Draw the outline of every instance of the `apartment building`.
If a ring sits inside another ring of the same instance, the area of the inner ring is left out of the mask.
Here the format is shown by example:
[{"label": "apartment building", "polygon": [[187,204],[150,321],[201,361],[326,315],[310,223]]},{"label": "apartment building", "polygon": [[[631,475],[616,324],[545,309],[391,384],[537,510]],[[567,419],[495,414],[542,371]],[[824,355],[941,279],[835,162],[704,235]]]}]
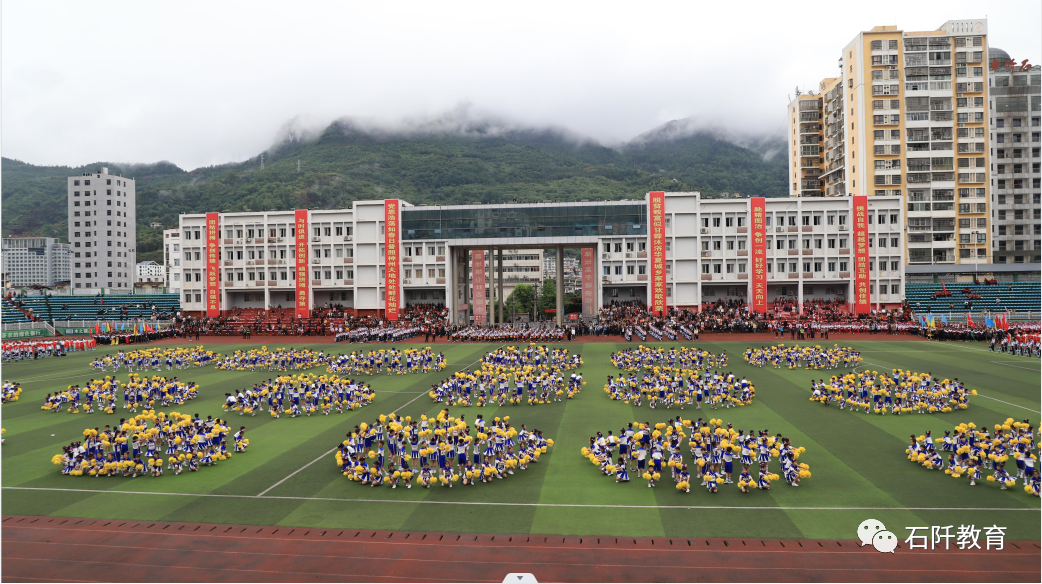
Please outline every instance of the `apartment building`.
[{"label": "apartment building", "polygon": [[164,255],[163,264],[165,275],[165,286],[172,292],[179,292],[181,288],[181,251],[180,247],[181,237],[181,233],[180,229],[167,229],[163,231],[163,251]]},{"label": "apartment building", "polygon": [[153,283],[163,287],[166,281],[165,266],[153,261],[146,261],[137,264],[136,268],[135,279],[135,283]]},{"label": "apartment building", "polygon": [[991,154],[992,252],[996,264],[1042,264],[1042,175],[1040,171],[1041,123],[1040,90],[1042,86],[1042,67],[1030,65],[1028,60],[1014,61],[1005,51],[992,47],[988,51],[989,87],[989,136],[991,143]]},{"label": "apartment building", "polygon": [[[987,20],[952,20],[933,31],[903,31],[894,26],[881,26],[860,33],[841,50],[837,75],[821,80],[816,93],[798,96],[789,107],[790,149],[800,147],[799,155],[790,150],[791,196],[877,196],[900,197],[905,201],[905,263],[930,269],[930,265],[989,264],[989,225],[990,215],[987,155],[989,151],[986,112],[989,90],[986,76]],[[813,152],[818,151],[818,177],[815,183]]]},{"label": "apartment building", "polygon": [[135,278],[134,267],[136,263],[136,212],[135,181],[121,176],[109,174],[108,168],[102,168],[95,172],[67,178],[68,206],[68,234],[72,249],[71,284],[74,289],[102,289],[129,292],[133,289]]},{"label": "apartment building", "polygon": [[6,276],[6,284],[13,287],[40,286],[51,288],[69,282],[70,273],[70,257],[71,245],[59,242],[57,238],[34,236],[11,235],[2,239],[2,271]]},{"label": "apartment building", "polygon": [[824,137],[823,114],[823,99],[821,94],[812,92],[807,94],[798,94],[789,106],[790,131],[789,156],[790,187],[789,191],[790,197],[820,197],[825,195],[822,180],[824,159],[823,146]]}]

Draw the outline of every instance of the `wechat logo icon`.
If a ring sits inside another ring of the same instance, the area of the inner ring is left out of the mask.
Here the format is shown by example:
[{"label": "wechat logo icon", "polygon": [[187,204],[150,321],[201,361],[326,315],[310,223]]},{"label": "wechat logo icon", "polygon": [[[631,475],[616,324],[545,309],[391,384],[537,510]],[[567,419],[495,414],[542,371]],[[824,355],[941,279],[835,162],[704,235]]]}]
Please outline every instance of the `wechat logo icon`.
[{"label": "wechat logo icon", "polygon": [[893,553],[897,546],[898,541],[896,535],[891,532],[887,531],[882,522],[874,519],[869,519],[862,522],[859,526],[857,532],[861,546],[871,545],[878,551],[884,553]]}]

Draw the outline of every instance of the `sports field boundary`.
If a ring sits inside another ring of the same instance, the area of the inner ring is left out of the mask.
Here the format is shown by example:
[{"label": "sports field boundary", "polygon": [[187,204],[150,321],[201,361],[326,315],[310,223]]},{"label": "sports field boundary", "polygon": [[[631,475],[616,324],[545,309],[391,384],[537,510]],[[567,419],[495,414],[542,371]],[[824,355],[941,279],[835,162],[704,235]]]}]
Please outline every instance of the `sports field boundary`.
[{"label": "sports field boundary", "polygon": [[[1040,581],[1039,542],[1006,541],[1003,550],[910,550],[901,542],[894,554],[882,554],[853,540],[576,536],[490,534],[342,529],[23,516],[2,516],[4,580],[83,581],[82,576],[100,573],[109,581],[139,581],[142,567],[154,581],[451,581],[502,582],[507,573],[531,573],[540,581],[690,581],[695,573],[699,580],[860,581]],[[193,558],[189,565],[183,561],[187,553]]]},{"label": "sports field boundary", "polygon": [[559,503],[529,503],[525,502],[408,500],[264,495],[197,493],[187,493],[119,490],[5,486],[0,488],[7,490],[73,492],[103,494],[191,497],[245,499],[260,499],[339,502],[350,503],[378,503],[416,505],[449,505],[472,506],[568,508],[639,509],[655,510],[660,509],[693,510],[702,509],[739,511],[743,510],[758,511],[768,510],[791,511],[974,511],[1001,512],[1042,512],[1042,508],[1026,507],[910,507],[892,506],[888,507],[856,506],[753,506],[721,505],[638,505]]}]

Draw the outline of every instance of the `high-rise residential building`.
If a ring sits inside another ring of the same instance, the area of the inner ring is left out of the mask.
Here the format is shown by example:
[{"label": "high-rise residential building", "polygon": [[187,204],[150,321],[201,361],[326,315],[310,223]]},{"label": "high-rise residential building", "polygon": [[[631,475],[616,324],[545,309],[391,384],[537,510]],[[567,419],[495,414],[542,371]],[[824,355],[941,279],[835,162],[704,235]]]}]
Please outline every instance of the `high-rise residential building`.
[{"label": "high-rise residential building", "polygon": [[52,287],[69,283],[70,251],[70,244],[61,243],[55,238],[36,236],[10,236],[2,239],[2,271],[5,275],[6,283],[13,287],[38,286]]},{"label": "high-rise residential building", "polygon": [[991,183],[992,223],[991,228],[994,262],[1000,264],[1041,263],[1042,259],[1042,174],[1040,170],[1040,139],[1042,111],[1042,67],[1030,65],[1028,60],[1015,61],[1004,51],[993,47],[988,50],[989,84],[989,129],[991,145]]},{"label": "high-rise residential building", "polygon": [[179,292],[181,288],[181,238],[179,229],[168,229],[163,231],[163,251],[164,255],[163,264],[165,273],[166,287],[172,292]]},{"label": "high-rise residential building", "polygon": [[71,284],[74,289],[101,289],[130,292],[134,287],[136,258],[136,228],[135,181],[121,176],[109,174],[108,169],[104,167],[95,172],[67,178],[68,200],[68,232],[72,250]]},{"label": "high-rise residential building", "polygon": [[789,106],[790,131],[789,153],[790,197],[816,197],[825,196],[822,187],[823,162],[823,126],[822,95],[813,92],[808,94],[798,94]]},{"label": "high-rise residential building", "polygon": [[985,19],[948,21],[933,31],[903,31],[894,26],[881,26],[860,33],[841,50],[838,76],[823,79],[816,92],[799,96],[789,105],[790,189],[791,196],[901,196],[905,201],[906,241],[905,264],[913,265],[988,264],[989,258],[988,138],[986,112],[988,85],[986,77],[987,23]]}]

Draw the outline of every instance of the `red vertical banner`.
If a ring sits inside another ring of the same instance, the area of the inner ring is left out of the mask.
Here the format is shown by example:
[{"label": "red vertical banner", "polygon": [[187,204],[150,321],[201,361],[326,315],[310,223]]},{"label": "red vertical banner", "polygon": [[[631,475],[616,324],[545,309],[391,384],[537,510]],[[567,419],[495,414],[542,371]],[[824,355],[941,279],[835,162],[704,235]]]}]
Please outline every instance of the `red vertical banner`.
[{"label": "red vertical banner", "polygon": [[854,266],[855,280],[855,310],[857,314],[865,314],[871,312],[869,262],[869,246],[867,196],[853,196],[853,207]]},{"label": "red vertical banner", "polygon": [[308,231],[308,210],[295,210],[295,260],[296,272],[295,315],[299,318],[306,318],[310,317],[309,306],[309,300]]},{"label": "red vertical banner", "polygon": [[751,249],[752,257],[752,289],[751,293],[752,305],[752,310],[759,313],[765,313],[767,308],[766,244],[765,203],[765,199],[761,197],[750,198]]},{"label": "red vertical banner", "polygon": [[472,250],[472,278],[473,292],[472,299],[474,324],[485,323],[486,308],[485,273],[485,250]]},{"label": "red vertical banner", "polygon": [[653,314],[657,316],[664,316],[666,309],[666,284],[665,221],[665,192],[650,192],[649,197],[649,233],[651,253],[651,309]]},{"label": "red vertical banner", "polygon": [[394,321],[399,320],[400,300],[400,282],[399,277],[400,271],[399,248],[400,226],[399,219],[400,203],[398,199],[385,199],[384,205],[385,215],[385,315],[387,320]]},{"label": "red vertical banner", "polygon": [[219,218],[219,213],[206,213],[206,317],[220,317],[220,282],[219,273],[220,269]]},{"label": "red vertical banner", "polygon": [[595,264],[595,249],[588,247],[583,247],[581,251],[582,294],[582,314],[592,316],[596,313]]}]

